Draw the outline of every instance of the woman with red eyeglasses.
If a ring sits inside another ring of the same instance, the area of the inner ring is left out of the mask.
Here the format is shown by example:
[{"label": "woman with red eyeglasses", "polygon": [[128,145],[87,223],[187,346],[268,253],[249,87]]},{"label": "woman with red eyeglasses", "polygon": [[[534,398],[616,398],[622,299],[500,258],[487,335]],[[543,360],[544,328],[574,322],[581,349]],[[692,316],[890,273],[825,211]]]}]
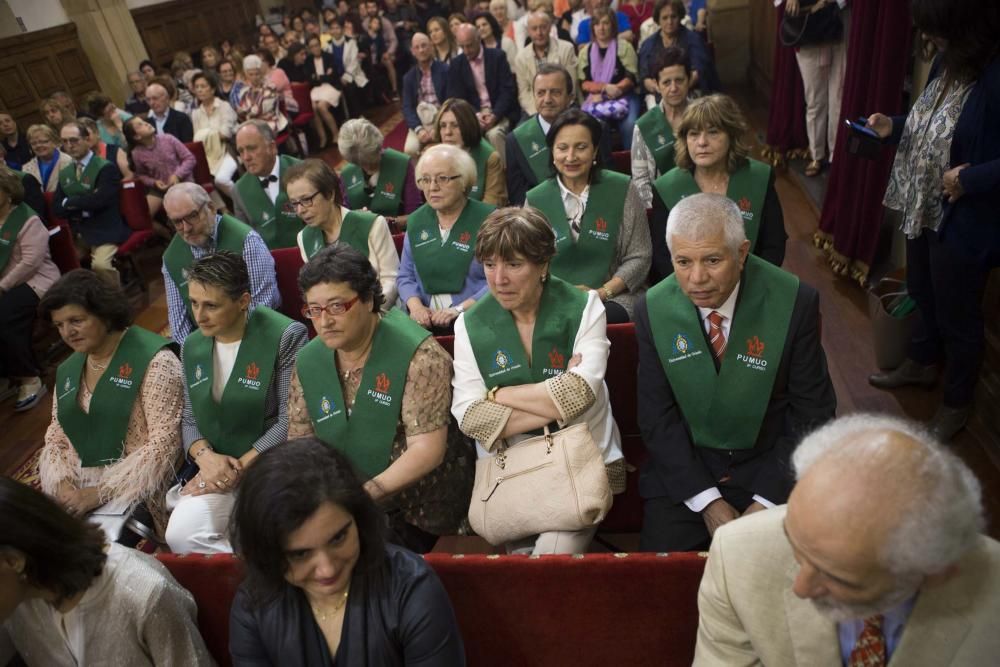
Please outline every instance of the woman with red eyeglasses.
[{"label": "woman with red eyeglasses", "polygon": [[382,315],[383,294],[378,274],[366,256],[347,244],[335,244],[320,250],[300,272],[298,283],[306,304],[302,313],[312,321],[318,336],[299,352],[289,391],[289,439],[314,436],[345,454],[365,481],[364,489],[386,513],[393,542],[419,553],[431,551],[440,535],[455,534],[466,515],[473,481],[475,455],[450,416],[452,360],[429,332],[396,308]]},{"label": "woman with red eyeglasses", "polygon": [[258,455],[285,442],[288,428],[287,408],[289,381],[297,353],[309,339],[304,325],[264,306],[251,307],[250,275],[243,257],[225,250],[199,258],[185,272],[191,311],[198,328],[185,338],[180,358],[183,369],[184,401],[181,420],[181,436],[188,463],[179,475],[180,481],[167,492],[166,504],[171,513],[164,536],[173,553],[232,553],[229,537],[229,517],[244,470],[254,462]]}]

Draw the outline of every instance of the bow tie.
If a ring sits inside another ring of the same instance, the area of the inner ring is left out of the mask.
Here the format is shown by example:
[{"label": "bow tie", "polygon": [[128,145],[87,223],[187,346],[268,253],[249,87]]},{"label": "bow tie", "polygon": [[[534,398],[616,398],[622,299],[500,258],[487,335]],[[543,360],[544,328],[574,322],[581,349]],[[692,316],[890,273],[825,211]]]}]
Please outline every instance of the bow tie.
[{"label": "bow tie", "polygon": [[269,187],[269,183],[278,181],[278,177],[273,174],[269,175],[270,176],[260,178],[260,183],[262,188],[266,189]]}]

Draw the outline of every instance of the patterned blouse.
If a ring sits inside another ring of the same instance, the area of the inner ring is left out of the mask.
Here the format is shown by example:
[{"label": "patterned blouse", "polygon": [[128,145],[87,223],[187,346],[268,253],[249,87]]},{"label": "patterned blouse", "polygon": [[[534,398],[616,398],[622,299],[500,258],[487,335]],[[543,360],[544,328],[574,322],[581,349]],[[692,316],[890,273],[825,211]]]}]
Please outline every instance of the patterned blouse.
[{"label": "patterned blouse", "polygon": [[[399,508],[408,523],[436,535],[455,534],[467,515],[474,475],[475,453],[464,439],[450,415],[453,367],[451,357],[432,337],[428,337],[418,347],[410,363],[402,398],[401,412],[392,447],[390,466],[407,450],[406,438],[448,427],[444,461],[433,471],[392,498],[384,508],[388,511]],[[293,373],[289,393],[289,439],[313,436],[314,432],[299,378]],[[351,372],[346,380],[338,374],[348,408],[352,408],[363,374],[363,367]]]},{"label": "patterned blouse", "polygon": [[941,191],[944,173],[950,168],[950,150],[955,127],[973,84],[956,85],[944,90],[944,77],[938,77],[929,83],[908,116],[897,151],[883,203],[888,208],[902,212],[902,229],[908,238],[917,238],[924,228],[936,231],[941,224],[943,216]]}]

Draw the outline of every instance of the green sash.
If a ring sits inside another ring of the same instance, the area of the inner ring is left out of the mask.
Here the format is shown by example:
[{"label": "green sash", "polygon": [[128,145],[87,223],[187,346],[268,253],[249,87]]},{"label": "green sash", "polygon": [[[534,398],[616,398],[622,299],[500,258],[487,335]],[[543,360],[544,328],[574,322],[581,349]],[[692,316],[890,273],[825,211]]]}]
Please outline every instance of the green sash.
[{"label": "green sash", "polygon": [[78,180],[76,174],[76,162],[66,166],[59,173],[59,181],[64,194],[68,196],[82,196],[90,193],[93,189],[100,171],[104,166],[110,163],[95,154],[91,158]]},{"label": "green sash", "polygon": [[650,327],[657,352],[695,445],[720,449],[748,449],[754,446],[769,403],[782,355],[799,284],[797,277],[750,254],[747,259],[728,341],[720,367],[717,373],[698,310],[680,289],[675,273],[647,291]]},{"label": "green sash", "polygon": [[125,438],[131,414],[150,361],[159,350],[170,344],[168,340],[138,326],[131,326],[125,333],[105,373],[94,389],[87,414],[78,406],[78,393],[82,380],[86,355],[75,352],[57,368],[55,385],[58,421],[79,456],[83,468],[108,465],[124,456]]},{"label": "green sash", "polygon": [[[191,320],[195,321],[190,310],[189,293],[187,279],[184,273],[195,261],[189,245],[178,235],[174,236],[163,255],[164,265],[178,290]],[[245,240],[252,228],[234,217],[222,214],[217,220],[215,247],[217,251],[225,250],[243,256]]]},{"label": "green sash", "polygon": [[543,131],[536,114],[523,122],[515,128],[513,134],[533,173],[537,182],[542,182],[551,176],[551,170],[549,162],[549,149],[547,144],[546,135]]},{"label": "green sash", "polygon": [[[369,236],[373,225],[378,218],[377,214],[361,211],[349,211],[343,218],[338,242],[348,245],[367,257],[369,256]],[[306,226],[302,231],[302,245],[309,260],[327,245],[325,235],[321,228]]]},{"label": "green sash", "polygon": [[546,180],[526,194],[526,204],[538,208],[548,220],[556,236],[557,255],[551,261],[551,273],[575,285],[583,284],[595,288],[600,287],[610,272],[610,268],[616,254],[623,210],[630,180],[628,176],[607,170],[601,170],[599,177],[591,186],[586,209],[580,221],[580,237],[574,242],[561,197],[560,187],[555,177]]},{"label": "green sash", "polygon": [[675,166],[674,159],[674,145],[675,139],[672,127],[666,118],[661,106],[657,105],[644,114],[636,123],[642,137],[654,158],[658,174],[665,174]]},{"label": "green sash", "polygon": [[586,293],[555,277],[550,277],[544,285],[532,337],[532,364],[528,360],[528,355],[522,344],[511,313],[503,308],[491,294],[484,295],[465,315],[465,323],[476,361],[487,388],[522,385],[540,382],[563,373],[570,358],[588,297]]},{"label": "green sash", "polygon": [[14,246],[21,230],[29,219],[37,214],[32,208],[23,202],[10,211],[0,230],[0,272],[4,269],[9,261]]},{"label": "green sash", "polygon": [[[279,193],[273,204],[260,183],[260,178],[248,172],[243,175],[235,184],[250,218],[247,222],[260,234],[268,248],[272,250],[296,246],[297,234],[304,224],[289,204],[286,191],[283,184],[279,184]],[[279,174],[300,161],[290,156],[283,155],[279,159]]]},{"label": "green sash", "polygon": [[[759,232],[761,216],[772,168],[764,163],[751,159],[748,164],[730,175],[726,196],[739,205],[745,224],[746,237],[751,241],[751,253],[754,250]],[[653,184],[668,210],[673,208],[683,197],[701,193],[691,171],[676,167],[657,179]]]},{"label": "green sash", "polygon": [[213,360],[214,338],[206,337],[198,330],[193,331],[184,342],[184,372],[192,409],[198,429],[217,452],[237,458],[246,453],[264,432],[265,402],[275,369],[282,335],[293,321],[283,315],[260,305],[251,314],[229,379],[224,389],[220,403],[216,403],[212,395],[214,365]]},{"label": "green sash", "polygon": [[401,213],[402,197],[409,160],[409,156],[393,149],[385,148],[381,155],[378,180],[373,198],[365,192],[367,180],[362,169],[356,164],[346,163],[341,172],[341,178],[345,186],[349,205],[358,210],[365,208],[380,215],[395,216]]},{"label": "green sash", "polygon": [[446,241],[442,242],[436,212],[426,203],[408,217],[407,233],[414,262],[424,292],[430,295],[459,293],[464,285],[474,254],[475,243],[480,225],[496,207],[492,205],[469,199],[457,221],[451,229]]},{"label": "green sash", "polygon": [[468,195],[470,199],[482,201],[485,191],[485,180],[487,168],[487,161],[489,157],[495,150],[490,143],[481,138],[479,145],[473,148],[468,151],[475,163],[477,172],[477,180],[475,184]]},{"label": "green sash", "polygon": [[393,441],[400,419],[402,398],[410,363],[417,348],[431,334],[395,308],[383,316],[375,332],[369,359],[365,366],[353,408],[348,416],[335,363],[335,354],[317,337],[298,353],[296,368],[316,436],[345,454],[357,468],[371,479],[387,468],[390,462]]}]

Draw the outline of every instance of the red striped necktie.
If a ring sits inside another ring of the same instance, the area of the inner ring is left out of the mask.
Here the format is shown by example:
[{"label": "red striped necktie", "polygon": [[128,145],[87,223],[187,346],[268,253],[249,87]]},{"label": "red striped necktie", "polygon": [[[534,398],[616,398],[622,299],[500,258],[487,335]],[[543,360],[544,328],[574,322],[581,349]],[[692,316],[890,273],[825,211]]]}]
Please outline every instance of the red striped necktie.
[{"label": "red striped necktie", "polygon": [[864,626],[849,657],[847,667],[883,667],[887,664],[886,655],[886,646],[882,628],[883,616],[877,615],[864,620]]},{"label": "red striped necktie", "polygon": [[724,318],[718,311],[712,311],[708,317],[710,326],[709,337],[714,357],[721,363],[727,344],[727,340],[722,328],[722,323]]}]

